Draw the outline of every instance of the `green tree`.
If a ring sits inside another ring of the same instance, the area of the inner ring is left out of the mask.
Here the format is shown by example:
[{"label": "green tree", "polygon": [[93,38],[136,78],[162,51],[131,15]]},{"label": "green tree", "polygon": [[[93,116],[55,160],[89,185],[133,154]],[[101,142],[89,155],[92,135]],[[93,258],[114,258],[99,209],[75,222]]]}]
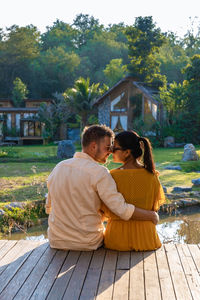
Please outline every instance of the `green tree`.
[{"label": "green tree", "polygon": [[79,13],[73,21],[73,25],[77,31],[76,44],[77,48],[79,49],[83,46],[88,42],[88,40],[92,39],[95,32],[100,32],[103,27],[104,26],[99,24],[99,20],[94,18],[92,15],[91,17],[87,14],[83,14],[81,13],[80,15]]},{"label": "green tree", "polygon": [[191,62],[185,67],[184,71],[186,75],[186,80],[184,81],[184,85],[187,97],[186,112],[187,110],[188,116],[188,122],[187,126],[189,131],[190,131],[190,137],[193,141],[195,143],[200,142],[200,55],[195,55],[191,58]]},{"label": "green tree", "polygon": [[42,45],[42,49],[45,50],[50,49],[48,48],[60,47],[60,46],[69,52],[70,51],[75,50],[75,42],[77,38],[78,34],[78,30],[74,29],[71,25],[57,19],[56,22],[54,22],[52,27],[47,27],[47,31],[46,32],[42,34],[41,39]]},{"label": "green tree", "polygon": [[22,81],[26,81],[28,85],[31,81],[30,72],[30,64],[32,60],[39,56],[39,42],[40,34],[37,29],[37,28],[31,25],[25,27],[21,27],[14,25],[7,29],[7,33],[5,34],[3,39],[0,43],[0,84],[1,96],[11,96],[12,90],[13,80],[17,77],[21,77]]},{"label": "green tree", "polygon": [[92,112],[92,102],[94,99],[99,93],[98,89],[99,85],[99,82],[98,84],[94,84],[94,82],[90,87],[90,79],[79,78],[79,79],[75,81],[74,86],[73,88],[70,88],[66,90],[63,94],[65,100],[68,105],[68,106],[72,108],[73,112],[80,116],[81,124],[81,131],[88,123],[88,119]]},{"label": "green tree", "polygon": [[109,64],[107,64],[105,69],[103,71],[107,79],[107,82],[110,87],[111,87],[124,77],[127,72],[127,67],[126,65],[122,65],[122,59],[112,59]]},{"label": "green tree", "polygon": [[129,26],[126,31],[127,36],[128,40],[129,56],[130,62],[128,68],[130,74],[142,81],[150,83],[154,82],[154,84],[156,83],[159,85],[161,85],[164,78],[160,73],[160,63],[156,60],[155,53],[158,53],[159,49],[163,44],[165,40],[164,36],[161,32],[160,28],[156,28],[156,27],[151,16],[146,17],[137,17],[133,26]]},{"label": "green tree", "polygon": [[166,35],[166,42],[160,47],[159,51],[160,52],[155,54],[157,60],[160,64],[160,70],[161,74],[166,75],[167,81],[171,83],[174,81],[177,82],[182,83],[185,78],[184,73],[183,75],[182,69],[186,66],[189,61],[189,59],[181,43],[180,39],[172,32],[171,32],[167,34]]},{"label": "green tree", "polygon": [[20,78],[17,77],[14,81],[13,84],[12,99],[14,103],[15,107],[19,107],[21,106],[23,101],[26,97],[28,94],[28,90],[26,85],[22,82]]},{"label": "green tree", "polygon": [[160,98],[166,110],[167,115],[166,116],[166,120],[168,125],[174,125],[179,117],[180,116],[185,112],[186,104],[187,101],[185,93],[185,86],[179,83],[173,82],[167,88],[166,84],[164,87],[160,88]]},{"label": "green tree", "polygon": [[38,95],[42,95],[44,97],[51,97],[54,92],[63,93],[69,86],[73,84],[76,75],[76,71],[80,63],[80,59],[78,55],[74,52],[68,52],[60,46],[58,47],[51,48],[41,53],[40,57],[32,63],[32,71],[34,74],[34,78],[35,80],[31,82],[31,87]]},{"label": "green tree", "polygon": [[60,139],[60,131],[61,127],[67,127],[67,123],[69,116],[70,118],[71,111],[70,107],[69,107],[61,94],[55,93],[51,102],[51,104],[47,105],[46,103],[42,103],[39,108],[39,113],[38,111],[39,119],[40,121],[45,124],[45,126],[43,132],[43,137],[48,140],[51,140]]},{"label": "green tree", "polygon": [[[84,74],[85,77],[92,77],[94,82],[105,83],[105,75],[103,71],[108,63],[113,59],[122,58],[124,65],[124,61],[127,61],[128,56],[128,52],[127,45],[123,43],[115,41],[116,34],[104,31],[100,34],[95,33],[93,39],[89,40],[86,45],[81,48],[80,54],[81,60],[84,64],[81,63],[81,68],[82,72],[78,75]],[[86,70],[84,69],[86,64]],[[87,73],[85,72],[87,69]]]}]

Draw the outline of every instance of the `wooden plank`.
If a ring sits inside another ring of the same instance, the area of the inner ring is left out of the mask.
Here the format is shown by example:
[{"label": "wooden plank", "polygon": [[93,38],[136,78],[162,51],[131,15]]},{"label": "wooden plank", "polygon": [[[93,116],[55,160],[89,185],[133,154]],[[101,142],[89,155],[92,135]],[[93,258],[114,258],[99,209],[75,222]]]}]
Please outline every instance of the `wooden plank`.
[{"label": "wooden plank", "polygon": [[145,299],[144,284],[144,278],[143,259],[143,252],[131,252],[130,272],[130,290],[129,299],[132,300],[143,300]]},{"label": "wooden plank", "polygon": [[82,252],[80,256],[77,264],[73,273],[70,281],[66,291],[64,295],[63,300],[65,299],[68,300],[75,300],[79,298],[82,288],[88,269],[93,253],[93,251],[84,251],[86,252]]},{"label": "wooden plank", "polygon": [[[7,286],[11,279],[12,279],[19,269],[23,264],[31,253],[32,253],[33,249],[37,247],[40,242],[32,241],[27,241],[23,240],[21,244],[23,246],[14,261],[8,265],[5,271],[1,274],[0,279],[0,294],[6,286]],[[14,250],[15,248],[16,247],[12,248]],[[1,300],[1,295],[0,298]]]},{"label": "wooden plank", "polygon": [[11,248],[12,248],[16,245],[17,241],[8,241],[3,245],[5,246],[0,249],[0,261],[7,253],[8,252],[9,252]]},{"label": "wooden plank", "polygon": [[80,255],[80,252],[78,251],[70,251],[62,267],[57,276],[56,281],[55,281],[47,298],[49,300],[58,300],[62,298],[70,280]]},{"label": "wooden plank", "polygon": [[116,269],[117,257],[118,254],[117,251],[115,251],[107,250],[105,259],[101,276],[97,294],[96,300],[107,300],[112,299],[113,291],[113,287]]},{"label": "wooden plank", "polygon": [[192,298],[187,282],[179,257],[176,247],[172,244],[165,244],[164,246],[166,251],[168,262],[173,283],[176,297],[178,299],[184,300],[188,300],[192,299]]},{"label": "wooden plank", "polygon": [[48,246],[47,250],[45,252],[38,262],[29,276],[21,288],[18,292],[14,299],[16,300],[27,299],[31,296],[39,283],[43,275],[46,271],[51,262],[57,251],[54,249],[52,249]]},{"label": "wooden plank", "polygon": [[0,274],[2,274],[7,267],[16,259],[21,256],[22,251],[25,249],[29,242],[28,242],[24,240],[20,240],[16,242],[18,243],[14,243],[17,241],[10,241],[11,248],[7,252],[0,261]]},{"label": "wooden plank", "polygon": [[46,299],[47,296],[52,286],[63,263],[68,253],[68,251],[66,251],[58,250],[53,258],[53,260],[51,261],[49,266],[44,274],[30,299],[39,299],[41,300]]},{"label": "wooden plank", "polygon": [[13,298],[17,293],[17,292],[21,287],[26,279],[29,275],[34,267],[37,263],[40,258],[45,251],[49,243],[41,242],[38,246],[38,242],[34,242],[38,247],[34,249],[20,269],[15,275],[0,295],[0,299],[2,300],[13,299]]},{"label": "wooden plank", "polygon": [[102,270],[103,265],[105,257],[106,250],[102,248],[101,248],[94,252],[90,266],[87,274],[83,288],[80,296],[80,300],[90,300],[95,299],[95,298],[97,291],[99,281]]},{"label": "wooden plank", "polygon": [[113,299],[126,299],[128,300],[129,292],[129,279],[130,259],[130,252],[118,252],[118,257],[117,262],[115,279],[113,295]]},{"label": "wooden plank", "polygon": [[0,249],[9,241],[6,240],[0,240]]},{"label": "wooden plank", "polygon": [[157,300],[161,299],[160,285],[159,282],[157,267],[155,253],[155,251],[146,251],[148,252],[144,252],[144,270],[145,284],[145,288],[146,300],[151,299],[149,300],[155,299]]},{"label": "wooden plank", "polygon": [[190,252],[192,256],[198,272],[199,272],[200,275],[200,248],[196,245],[190,244],[192,245],[188,245]]},{"label": "wooden plank", "polygon": [[117,268],[117,270],[129,270],[130,268],[130,251],[124,251],[122,252],[118,252]]},{"label": "wooden plank", "polygon": [[167,259],[164,247],[159,248],[161,249],[156,250],[156,257],[157,261],[159,278],[160,282],[162,298],[164,300],[174,300],[176,299],[175,295],[172,281]]},{"label": "wooden plank", "polygon": [[122,300],[128,300],[129,294],[129,270],[127,269],[125,270],[116,270],[115,282],[114,284],[113,299]]},{"label": "wooden plank", "polygon": [[184,269],[185,274],[193,299],[198,300],[200,299],[200,277],[195,265],[192,257],[187,245],[183,245],[179,244],[180,245],[176,245],[180,258],[182,265]]}]

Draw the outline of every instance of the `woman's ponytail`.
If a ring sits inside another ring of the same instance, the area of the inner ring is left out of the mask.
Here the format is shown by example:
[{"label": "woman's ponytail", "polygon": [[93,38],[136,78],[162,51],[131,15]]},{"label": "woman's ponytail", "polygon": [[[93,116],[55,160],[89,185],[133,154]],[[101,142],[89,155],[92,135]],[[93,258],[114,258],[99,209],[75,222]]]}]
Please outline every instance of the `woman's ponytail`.
[{"label": "woman's ponytail", "polygon": [[139,138],[139,142],[142,141],[144,145],[144,154],[143,156],[144,168],[151,173],[155,174],[155,166],[153,158],[152,149],[150,141],[147,138],[141,137]]}]

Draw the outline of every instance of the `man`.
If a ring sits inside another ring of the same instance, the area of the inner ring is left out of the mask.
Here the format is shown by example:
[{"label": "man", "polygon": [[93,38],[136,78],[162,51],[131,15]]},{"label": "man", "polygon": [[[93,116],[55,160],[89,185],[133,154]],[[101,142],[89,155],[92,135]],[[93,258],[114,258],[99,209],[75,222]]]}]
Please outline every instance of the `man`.
[{"label": "man", "polygon": [[111,152],[111,146],[114,135],[111,129],[103,125],[93,125],[84,129],[82,136],[82,152],[76,152],[73,158],[60,162],[53,170],[48,179],[48,194],[46,206],[46,212],[50,213],[49,218],[48,238],[52,248],[78,250],[94,250],[101,246],[103,242],[103,227],[99,210],[101,205],[102,200],[110,210],[124,220],[128,220],[131,218],[139,220],[150,220],[156,224],[158,221],[158,215],[154,212],[137,208],[130,204],[126,203],[122,195],[118,192],[114,181],[107,168],[97,163],[105,163]]}]

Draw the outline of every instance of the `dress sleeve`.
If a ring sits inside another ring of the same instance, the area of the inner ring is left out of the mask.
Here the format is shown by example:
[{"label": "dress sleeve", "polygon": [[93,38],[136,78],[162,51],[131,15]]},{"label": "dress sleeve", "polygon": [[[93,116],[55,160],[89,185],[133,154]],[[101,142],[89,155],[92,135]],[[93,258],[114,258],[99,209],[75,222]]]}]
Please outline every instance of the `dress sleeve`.
[{"label": "dress sleeve", "polygon": [[161,184],[160,183],[159,179],[157,175],[155,175],[155,187],[154,200],[155,198],[153,208],[154,211],[158,211],[161,205],[165,203],[166,199],[165,201],[165,195]]}]

